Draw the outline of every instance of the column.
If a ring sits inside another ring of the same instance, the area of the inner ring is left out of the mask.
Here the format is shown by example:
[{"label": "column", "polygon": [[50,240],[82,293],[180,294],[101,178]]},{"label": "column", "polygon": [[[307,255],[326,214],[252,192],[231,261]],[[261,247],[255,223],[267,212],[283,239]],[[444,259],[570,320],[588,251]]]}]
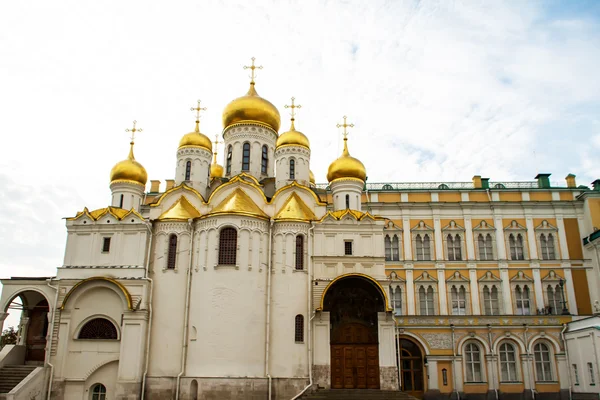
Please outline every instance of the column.
[{"label": "column", "polygon": [[530,369],[531,365],[529,361],[529,356],[525,354],[521,354],[520,358],[521,364],[521,369],[523,378],[524,388],[527,391],[532,389],[531,373]]},{"label": "column", "polygon": [[503,230],[503,221],[501,217],[494,217],[494,223],[496,231],[496,239],[497,255],[499,260],[506,260],[507,258],[506,251],[506,247],[504,235]]},{"label": "column", "polygon": [[379,354],[380,380],[380,386],[381,390],[397,390],[398,386],[398,376],[396,364],[396,353],[395,330],[395,325],[393,320],[386,312],[378,312]]},{"label": "column", "polygon": [[561,255],[561,259],[565,260],[570,259],[568,248],[566,235],[563,217],[557,215],[556,220],[558,232],[558,236],[559,244]]},{"label": "column", "polygon": [[497,357],[494,355],[486,355],[485,358],[486,361],[487,377],[489,385],[488,390],[493,390],[498,389],[499,385],[499,372],[496,367],[497,365]]},{"label": "column", "polygon": [[416,315],[415,310],[415,291],[414,287],[413,264],[405,264],[404,266],[406,270],[406,285],[407,307],[407,315]]},{"label": "column", "polygon": [[471,297],[472,311],[471,309],[473,315],[481,315],[481,311],[479,297],[478,284],[477,275],[474,262],[469,264],[468,263],[469,273],[470,287]]},{"label": "column", "polygon": [[403,218],[402,224],[403,228],[403,236],[404,256],[404,260],[413,260],[412,251],[411,243],[412,239],[410,222],[410,218]]},{"label": "column", "polygon": [[448,315],[447,293],[445,273],[444,264],[437,264],[438,268],[437,270],[438,280],[438,289],[439,315]]},{"label": "column", "polygon": [[[456,385],[455,390],[459,392],[463,392],[463,384],[464,380],[463,377],[462,358],[460,357],[456,357],[453,359],[452,366],[452,371],[454,378],[454,382],[452,383]],[[453,342],[453,346],[455,345]]]},{"label": "column", "polygon": [[434,232],[435,244],[436,260],[444,260],[443,243],[441,228],[441,222],[439,218],[435,216],[434,221]]},{"label": "column", "polygon": [[574,287],[570,263],[567,262],[562,264],[565,281],[565,285],[564,289],[566,293],[565,293],[568,303],[567,305],[570,313],[574,315],[578,315],[577,306]]},{"label": "column", "polygon": [[508,264],[504,263],[499,263],[500,273],[500,277],[502,281],[502,292],[503,310],[502,314],[506,314],[510,315],[513,314],[512,306],[511,291],[510,281],[508,271]]},{"label": "column", "polygon": [[535,235],[535,230],[532,217],[530,216],[526,216],[526,222],[527,234],[529,254],[529,259],[537,259],[539,258],[537,250],[537,243]]},{"label": "column", "polygon": [[475,260],[475,254],[474,241],[472,227],[472,221],[470,217],[468,218],[465,217],[464,224],[465,222],[465,236],[467,255],[467,260]]},{"label": "column", "polygon": [[540,273],[539,264],[537,263],[531,263],[532,272],[534,281],[534,285],[536,304],[536,309],[541,309],[545,307],[543,295],[543,290]]}]

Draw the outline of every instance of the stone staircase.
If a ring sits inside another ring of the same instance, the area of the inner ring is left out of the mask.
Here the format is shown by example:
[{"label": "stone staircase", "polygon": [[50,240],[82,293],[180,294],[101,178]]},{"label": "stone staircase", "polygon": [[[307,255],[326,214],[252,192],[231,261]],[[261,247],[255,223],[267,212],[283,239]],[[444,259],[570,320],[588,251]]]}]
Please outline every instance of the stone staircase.
[{"label": "stone staircase", "polygon": [[339,389],[325,390],[321,389],[309,394],[307,394],[301,397],[302,400],[415,400],[417,399],[403,392],[397,391],[371,390],[347,390]]},{"label": "stone staircase", "polygon": [[8,393],[16,386],[37,367],[34,365],[6,365],[0,369],[0,394],[4,394]]}]

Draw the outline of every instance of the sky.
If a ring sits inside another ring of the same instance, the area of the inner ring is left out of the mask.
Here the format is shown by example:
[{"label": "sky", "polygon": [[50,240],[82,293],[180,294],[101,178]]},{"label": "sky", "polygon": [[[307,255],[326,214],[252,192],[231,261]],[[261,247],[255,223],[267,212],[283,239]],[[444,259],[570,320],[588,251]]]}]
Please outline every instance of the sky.
[{"label": "sky", "polygon": [[[531,180],[540,172],[552,173],[551,180],[562,185],[568,172],[577,175],[578,184],[588,185],[600,175],[600,165],[595,161],[600,147],[600,1],[450,1],[350,1],[148,1],[51,1],[33,0],[0,2],[0,270],[0,276],[53,276],[63,257],[66,234],[64,219],[87,207],[91,210],[110,204],[109,173],[113,165],[127,156],[129,137],[125,131],[135,119],[142,130],[136,138],[135,157],[147,170],[150,179],[166,180],[174,177],[177,145],[181,137],[194,129],[194,113],[190,111],[199,98],[207,109],[201,120],[201,131],[212,138],[222,132],[221,111],[231,100],[245,94],[250,80],[244,68],[253,56],[264,68],[257,73],[257,92],[278,107],[282,117],[282,133],[289,127],[289,111],[283,107],[294,96],[300,105],[295,126],[311,140],[311,167],[318,182],[325,182],[327,167],[341,152],[341,135],[336,126],[345,114],[355,126],[349,134],[349,151],[366,165],[369,182],[469,181],[476,174],[498,181]],[[222,165],[222,144],[218,156]]]}]

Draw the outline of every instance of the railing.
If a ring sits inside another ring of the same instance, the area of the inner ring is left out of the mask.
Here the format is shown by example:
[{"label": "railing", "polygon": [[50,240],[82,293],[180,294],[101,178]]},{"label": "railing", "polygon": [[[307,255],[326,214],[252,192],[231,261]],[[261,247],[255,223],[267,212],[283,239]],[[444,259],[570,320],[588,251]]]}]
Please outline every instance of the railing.
[{"label": "railing", "polygon": [[[365,190],[372,191],[386,191],[419,190],[471,190],[475,189],[473,182],[401,182],[399,183],[366,183]],[[489,190],[510,189],[540,189],[539,185],[537,181],[515,181],[511,182],[489,182]],[[317,189],[329,190],[329,185],[325,183],[319,183],[315,185]],[[553,181],[551,188],[565,188]]]}]

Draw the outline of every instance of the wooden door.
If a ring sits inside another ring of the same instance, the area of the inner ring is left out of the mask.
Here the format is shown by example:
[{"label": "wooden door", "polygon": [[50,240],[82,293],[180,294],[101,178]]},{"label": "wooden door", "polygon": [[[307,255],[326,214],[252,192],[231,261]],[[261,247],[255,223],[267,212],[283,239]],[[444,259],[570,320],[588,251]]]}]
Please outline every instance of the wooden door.
[{"label": "wooden door", "polygon": [[402,390],[415,397],[419,398],[423,398],[424,389],[423,360],[421,352],[415,344],[409,341],[403,339],[401,342],[401,368]]},{"label": "wooden door", "polygon": [[30,361],[43,362],[45,358],[46,337],[48,329],[48,322],[47,318],[48,310],[48,303],[44,300],[38,303],[29,313],[29,320],[26,339],[26,361]]},{"label": "wooden door", "polygon": [[331,385],[333,389],[377,389],[380,387],[379,376],[379,369],[378,350],[377,345],[332,345],[332,380]]}]

